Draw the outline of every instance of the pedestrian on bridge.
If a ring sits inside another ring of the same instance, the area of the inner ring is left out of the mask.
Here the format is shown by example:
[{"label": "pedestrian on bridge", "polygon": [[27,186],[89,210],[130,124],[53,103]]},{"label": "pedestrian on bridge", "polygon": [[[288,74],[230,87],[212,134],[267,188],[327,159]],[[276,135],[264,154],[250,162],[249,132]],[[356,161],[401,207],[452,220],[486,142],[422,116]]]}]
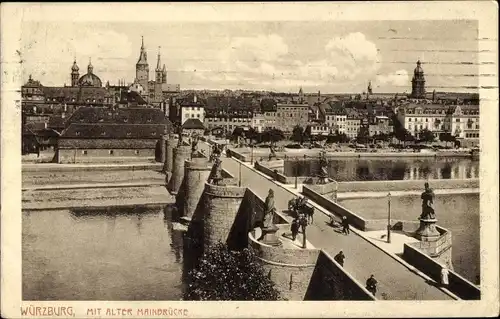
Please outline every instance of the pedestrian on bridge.
[{"label": "pedestrian on bridge", "polygon": [[366,283],[366,289],[373,294],[374,297],[376,294],[377,286],[378,282],[377,281],[374,277],[373,273],[367,280]]},{"label": "pedestrian on bridge", "polygon": [[342,228],[342,233],[346,235],[349,235],[350,231],[349,227],[349,223],[347,218],[348,217],[344,216],[342,218],[342,224],[343,230]]},{"label": "pedestrian on bridge", "polygon": [[299,225],[298,218],[294,218],[291,225],[292,239],[295,240],[299,230]]},{"label": "pedestrian on bridge", "polygon": [[344,262],[345,256],[343,253],[343,251],[340,251],[334,258],[335,261],[339,263],[342,267],[344,266]]},{"label": "pedestrian on bridge", "polygon": [[447,287],[449,284],[449,280],[448,275],[449,277],[449,271],[447,267],[445,266],[443,266],[441,272],[441,283],[443,287]]}]

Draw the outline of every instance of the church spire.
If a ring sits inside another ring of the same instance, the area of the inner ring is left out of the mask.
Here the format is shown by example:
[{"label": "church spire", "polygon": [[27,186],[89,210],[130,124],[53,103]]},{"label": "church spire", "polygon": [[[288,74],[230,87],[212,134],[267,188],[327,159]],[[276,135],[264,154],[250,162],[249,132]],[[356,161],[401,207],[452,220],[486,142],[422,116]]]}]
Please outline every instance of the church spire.
[{"label": "church spire", "polygon": [[142,38],[140,52],[140,56],[138,60],[137,65],[146,65],[148,64],[147,59],[147,55],[144,44],[144,39],[145,38],[141,37]]},{"label": "church spire", "polygon": [[158,49],[158,56],[156,70],[158,72],[162,71],[161,70],[161,53],[160,55],[161,46],[159,46]]}]

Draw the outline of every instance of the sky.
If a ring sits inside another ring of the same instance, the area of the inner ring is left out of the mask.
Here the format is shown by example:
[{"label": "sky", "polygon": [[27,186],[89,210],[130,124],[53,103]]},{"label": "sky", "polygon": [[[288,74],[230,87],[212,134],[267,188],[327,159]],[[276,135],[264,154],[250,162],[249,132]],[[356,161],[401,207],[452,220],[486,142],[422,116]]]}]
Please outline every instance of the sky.
[{"label": "sky", "polygon": [[142,35],[147,49],[150,71],[150,79],[154,79],[158,51],[161,50],[161,62],[165,64],[168,72],[168,83],[180,84],[182,89],[230,89],[267,90],[283,92],[297,92],[301,86],[305,92],[343,93],[364,92],[370,80],[375,93],[411,92],[411,78],[416,61],[420,59],[425,73],[427,90],[473,92],[469,87],[478,85],[478,66],[477,21],[464,20],[414,21],[301,21],[167,22],[163,23],[113,22],[27,22],[23,24],[21,38],[23,82],[30,76],[47,86],[70,84],[70,69],[75,58],[80,68],[80,76],[85,74],[90,58],[96,75],[105,83],[116,84],[120,78],[131,84],[135,77],[135,65],[138,59]]}]

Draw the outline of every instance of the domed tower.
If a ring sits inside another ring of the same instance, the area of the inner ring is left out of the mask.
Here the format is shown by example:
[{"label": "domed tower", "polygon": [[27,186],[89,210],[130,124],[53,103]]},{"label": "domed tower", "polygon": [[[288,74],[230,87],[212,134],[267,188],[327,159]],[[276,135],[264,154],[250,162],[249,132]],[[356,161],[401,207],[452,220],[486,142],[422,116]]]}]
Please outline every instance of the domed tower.
[{"label": "domed tower", "polygon": [[88,70],[87,74],[93,74],[93,66],[91,62],[91,58],[89,58]]},{"label": "domed tower", "polygon": [[425,81],[424,72],[421,66],[421,63],[419,59],[417,62],[417,66],[414,70],[414,74],[412,80],[412,92],[411,97],[419,99],[421,99],[425,98]]},{"label": "domed tower", "polygon": [[79,66],[78,68],[76,61],[76,57],[73,64],[73,65],[71,69],[71,86],[74,87],[78,86],[79,72]]},{"label": "domed tower", "polygon": [[136,79],[139,84],[140,84],[146,91],[148,87],[149,75],[149,66],[147,60],[147,54],[145,49],[143,37],[142,38],[142,42],[140,51],[140,55],[137,63],[136,64]]},{"label": "domed tower", "polygon": [[371,81],[369,81],[367,89],[367,94],[370,95],[373,93],[372,90],[372,85]]}]

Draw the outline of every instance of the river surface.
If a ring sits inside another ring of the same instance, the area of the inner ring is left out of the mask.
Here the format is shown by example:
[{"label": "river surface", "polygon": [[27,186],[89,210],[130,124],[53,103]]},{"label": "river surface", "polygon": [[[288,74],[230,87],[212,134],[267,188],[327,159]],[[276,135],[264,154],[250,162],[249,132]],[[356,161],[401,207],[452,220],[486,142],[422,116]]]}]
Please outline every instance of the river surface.
[{"label": "river surface", "polygon": [[[458,195],[436,195],[435,204],[435,209],[439,225],[450,230],[452,234],[453,245],[452,248],[452,258],[454,270],[472,282],[479,284],[480,264],[479,209],[479,194],[462,194]],[[383,219],[387,218],[388,202],[386,198],[370,198],[368,199],[351,199],[339,200],[340,204],[368,219]],[[419,196],[403,196],[399,197],[392,197],[391,202],[391,212],[393,219],[414,220],[421,214],[421,201]]]},{"label": "river surface", "polygon": [[104,211],[87,211],[73,212],[69,210],[23,211],[23,231],[22,235],[23,259],[23,300],[180,300],[182,296],[182,233],[172,230],[170,209],[159,207],[155,209],[130,209],[123,208]]},{"label": "river surface", "polygon": [[[330,177],[338,181],[353,181],[398,180],[450,179],[456,179],[479,178],[479,160],[474,160],[467,158],[408,158],[394,157],[392,158],[371,158],[367,159],[349,158],[329,158],[328,172]],[[285,160],[284,169],[285,176],[315,176],[320,173],[319,160]]]}]

